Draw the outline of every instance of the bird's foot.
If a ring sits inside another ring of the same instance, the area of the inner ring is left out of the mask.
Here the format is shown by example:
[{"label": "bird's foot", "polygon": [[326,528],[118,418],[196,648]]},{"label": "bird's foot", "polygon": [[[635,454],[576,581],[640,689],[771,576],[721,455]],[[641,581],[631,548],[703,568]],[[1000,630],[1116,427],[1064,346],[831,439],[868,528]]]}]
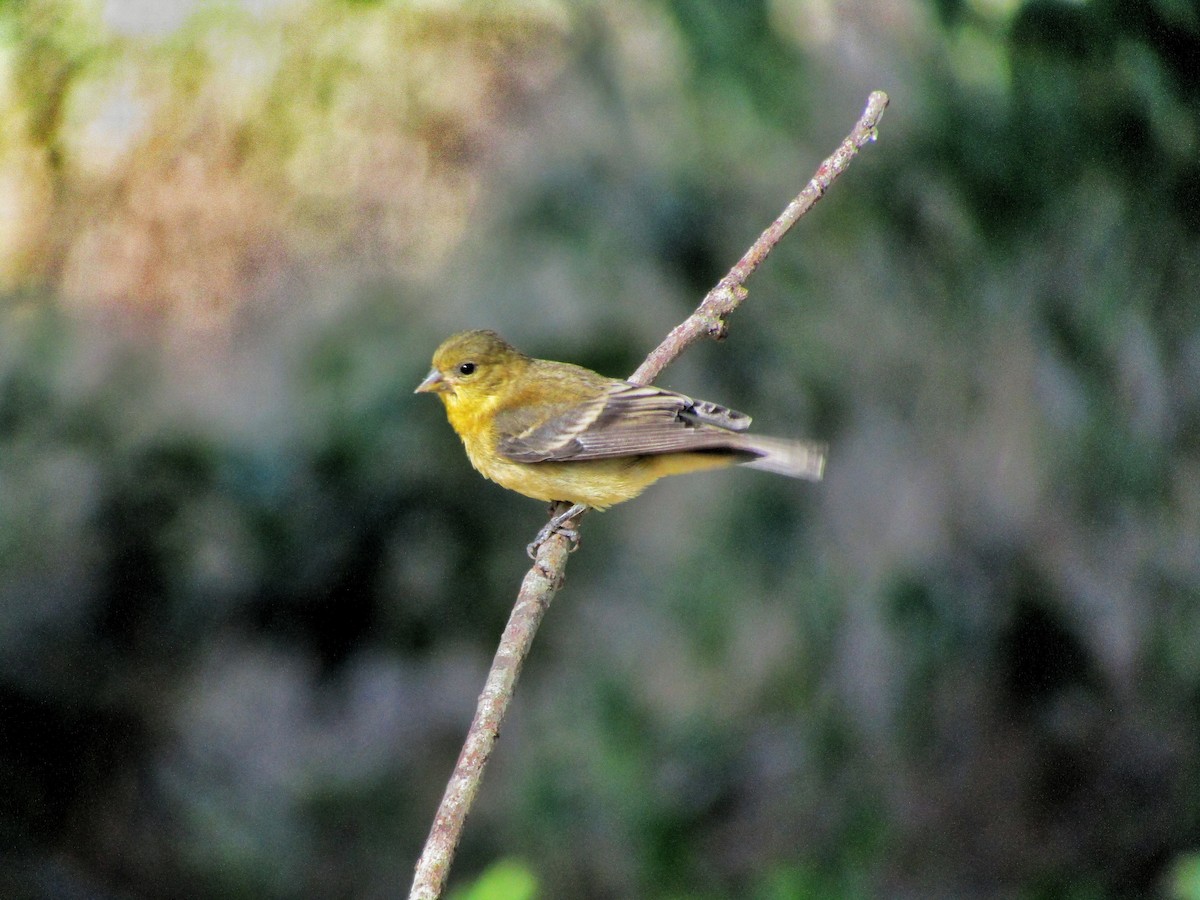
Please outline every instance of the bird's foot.
[{"label": "bird's foot", "polygon": [[[555,533],[561,534],[571,542],[571,552],[578,548],[580,541],[579,532],[574,528],[564,527],[564,523],[577,517],[589,508],[583,504],[574,504],[563,512],[555,515],[539,532],[535,539],[527,547],[527,553],[531,559],[535,559],[538,548]],[[557,508],[558,504],[552,504],[551,512]]]}]

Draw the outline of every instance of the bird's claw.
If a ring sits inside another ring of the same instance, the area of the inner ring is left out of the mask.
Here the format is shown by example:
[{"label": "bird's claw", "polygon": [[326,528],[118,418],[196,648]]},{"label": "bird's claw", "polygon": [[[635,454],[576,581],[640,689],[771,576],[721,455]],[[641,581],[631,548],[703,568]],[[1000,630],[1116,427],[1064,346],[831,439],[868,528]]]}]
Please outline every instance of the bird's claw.
[{"label": "bird's claw", "polygon": [[527,547],[527,555],[535,560],[538,548],[555,533],[563,535],[571,544],[568,552],[574,552],[580,544],[580,537],[577,529],[564,527],[564,523],[575,517],[584,511],[587,507],[577,504],[572,506],[564,512],[553,517],[539,532],[533,541]]},{"label": "bird's claw", "polygon": [[572,543],[568,552],[574,552],[580,544],[580,538],[577,529],[561,528],[551,530],[544,527],[534,541],[527,545],[527,555],[532,559],[536,559],[538,548],[552,535],[556,533],[565,537]]}]

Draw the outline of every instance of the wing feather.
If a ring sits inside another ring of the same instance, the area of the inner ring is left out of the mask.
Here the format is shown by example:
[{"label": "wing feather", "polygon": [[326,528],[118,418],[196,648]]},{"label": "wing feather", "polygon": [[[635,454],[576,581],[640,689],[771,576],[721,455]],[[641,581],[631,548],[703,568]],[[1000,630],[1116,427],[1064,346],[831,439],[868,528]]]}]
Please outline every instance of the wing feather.
[{"label": "wing feather", "polygon": [[750,416],[704,401],[695,401],[684,395],[654,387],[614,381],[601,394],[561,410],[541,411],[541,415],[500,420],[501,434],[497,449],[506,457],[516,462],[578,461],[629,456],[726,449],[756,455],[754,449],[739,442],[739,434],[749,426]]}]

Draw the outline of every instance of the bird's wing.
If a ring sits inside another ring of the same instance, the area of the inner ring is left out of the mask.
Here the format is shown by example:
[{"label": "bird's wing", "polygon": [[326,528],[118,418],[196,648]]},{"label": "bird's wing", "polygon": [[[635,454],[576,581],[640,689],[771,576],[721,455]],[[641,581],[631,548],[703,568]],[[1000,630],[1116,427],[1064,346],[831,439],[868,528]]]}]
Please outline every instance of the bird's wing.
[{"label": "bird's wing", "polygon": [[710,402],[696,401],[683,395],[653,387],[615,381],[597,395],[567,407],[534,412],[527,408],[517,414],[499,413],[496,422],[500,436],[497,449],[504,456],[516,462],[578,461],[631,456],[720,449],[738,449],[737,433],[749,427],[750,417]]}]

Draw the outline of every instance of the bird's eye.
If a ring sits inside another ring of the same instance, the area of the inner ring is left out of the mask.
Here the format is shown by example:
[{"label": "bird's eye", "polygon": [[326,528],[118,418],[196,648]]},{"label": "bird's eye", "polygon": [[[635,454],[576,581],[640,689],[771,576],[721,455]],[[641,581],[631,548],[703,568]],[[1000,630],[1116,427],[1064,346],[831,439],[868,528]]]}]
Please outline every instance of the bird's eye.
[{"label": "bird's eye", "polygon": [[463,362],[458,367],[458,372],[464,376],[470,376],[476,369],[476,364],[472,362]]}]

